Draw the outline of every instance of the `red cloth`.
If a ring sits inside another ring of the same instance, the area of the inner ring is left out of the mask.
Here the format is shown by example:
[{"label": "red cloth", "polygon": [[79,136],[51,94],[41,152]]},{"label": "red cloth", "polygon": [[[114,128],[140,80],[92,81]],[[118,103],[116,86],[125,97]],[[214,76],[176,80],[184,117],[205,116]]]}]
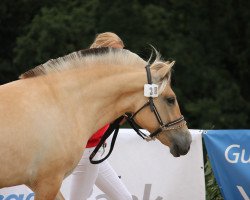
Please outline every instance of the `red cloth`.
[{"label": "red cloth", "polygon": [[89,148],[97,146],[101,139],[101,138],[107,130],[109,128],[109,124],[106,125],[102,128],[97,131],[97,132],[93,134],[91,138],[89,139],[87,143],[86,148]]}]

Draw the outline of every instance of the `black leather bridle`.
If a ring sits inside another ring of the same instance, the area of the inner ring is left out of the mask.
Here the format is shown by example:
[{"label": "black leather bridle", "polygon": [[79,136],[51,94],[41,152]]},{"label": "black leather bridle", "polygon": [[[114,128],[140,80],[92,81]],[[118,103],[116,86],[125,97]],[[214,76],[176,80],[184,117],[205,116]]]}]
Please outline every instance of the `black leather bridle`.
[{"label": "black leather bridle", "polygon": [[[163,131],[168,130],[178,129],[179,128],[186,124],[186,121],[185,121],[183,116],[182,115],[177,119],[173,121],[165,123],[163,121],[154,103],[153,97],[147,97],[150,99],[144,105],[133,114],[129,113],[126,113],[125,115],[118,118],[112,123],[111,123],[109,128],[105,133],[101,139],[101,140],[89,157],[90,162],[93,164],[97,164],[102,162],[109,157],[109,156],[112,152],[120,126],[120,123],[124,117],[126,117],[128,122],[130,125],[136,132],[139,136],[148,141],[153,140],[157,135]],[[161,126],[148,136],[145,134],[138,128],[136,123],[134,120],[135,116],[147,106],[151,106],[150,107],[151,112],[153,112],[157,120],[160,125]],[[107,155],[103,158],[99,160],[93,160],[95,156],[98,151],[103,145],[108,137],[114,132],[112,131],[115,131],[111,142],[111,146],[109,151]],[[151,76],[150,65],[146,65],[147,78],[148,84],[152,84],[152,80]],[[179,124],[178,126],[176,125]]]},{"label": "black leather bridle", "polygon": [[[154,103],[154,101],[153,97],[149,97],[149,100],[139,109],[133,114],[127,113],[127,119],[130,125],[137,133],[140,136],[144,139],[151,140],[149,139],[154,139],[159,133],[165,130],[177,129],[186,124],[186,121],[185,121],[183,116],[182,115],[177,119],[173,121],[165,123],[163,121]],[[160,127],[153,132],[148,136],[143,133],[139,128],[138,129],[134,120],[135,116],[141,111],[148,106],[150,106],[151,113],[152,112],[153,112],[157,120],[160,125]],[[151,76],[150,65],[146,65],[147,78],[148,84],[152,84],[152,80]],[[179,126],[175,126],[178,124],[179,124]]]}]

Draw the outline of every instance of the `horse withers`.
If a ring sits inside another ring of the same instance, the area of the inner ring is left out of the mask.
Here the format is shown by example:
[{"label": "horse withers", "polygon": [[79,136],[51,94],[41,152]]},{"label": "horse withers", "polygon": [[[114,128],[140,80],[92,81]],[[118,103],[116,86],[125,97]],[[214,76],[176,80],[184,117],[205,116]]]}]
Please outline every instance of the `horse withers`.
[{"label": "horse withers", "polygon": [[[0,188],[22,184],[26,185],[34,191],[36,200],[46,200],[63,199],[59,189],[64,178],[69,175],[80,160],[83,150],[92,134],[102,127],[125,113],[131,113],[135,122],[152,133],[152,138],[156,138],[169,147],[172,154],[178,156],[186,154],[190,147],[191,137],[185,122],[180,112],[176,97],[170,85],[171,70],[173,63],[161,61],[158,57],[150,66],[148,73],[145,69],[148,63],[135,54],[127,50],[107,48],[101,48],[75,52],[63,57],[49,61],[23,74],[19,80],[0,86],[0,156],[1,160],[0,171]],[[148,82],[147,75],[150,71],[151,82],[158,86],[157,97],[144,96],[143,88]]]}]

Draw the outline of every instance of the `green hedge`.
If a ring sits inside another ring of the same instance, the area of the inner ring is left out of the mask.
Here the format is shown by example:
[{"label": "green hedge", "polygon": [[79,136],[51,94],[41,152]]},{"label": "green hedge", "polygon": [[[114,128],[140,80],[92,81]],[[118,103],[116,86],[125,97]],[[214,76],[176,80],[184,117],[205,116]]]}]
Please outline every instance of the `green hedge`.
[{"label": "green hedge", "polygon": [[206,157],[205,170],[205,174],[206,192],[206,200],[223,200],[223,198],[222,198],[218,184],[216,182],[212,169],[210,162],[207,156]]}]

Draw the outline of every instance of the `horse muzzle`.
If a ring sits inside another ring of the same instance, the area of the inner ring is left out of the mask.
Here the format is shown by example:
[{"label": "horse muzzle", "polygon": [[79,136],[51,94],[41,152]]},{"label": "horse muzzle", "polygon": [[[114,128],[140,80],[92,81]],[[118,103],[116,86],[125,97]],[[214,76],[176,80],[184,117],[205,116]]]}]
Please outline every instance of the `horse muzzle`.
[{"label": "horse muzzle", "polygon": [[172,139],[172,143],[170,147],[170,153],[175,157],[180,157],[181,155],[185,155],[189,152],[191,143],[192,141],[191,135],[189,131],[187,131],[183,133],[174,134],[173,138]]}]

